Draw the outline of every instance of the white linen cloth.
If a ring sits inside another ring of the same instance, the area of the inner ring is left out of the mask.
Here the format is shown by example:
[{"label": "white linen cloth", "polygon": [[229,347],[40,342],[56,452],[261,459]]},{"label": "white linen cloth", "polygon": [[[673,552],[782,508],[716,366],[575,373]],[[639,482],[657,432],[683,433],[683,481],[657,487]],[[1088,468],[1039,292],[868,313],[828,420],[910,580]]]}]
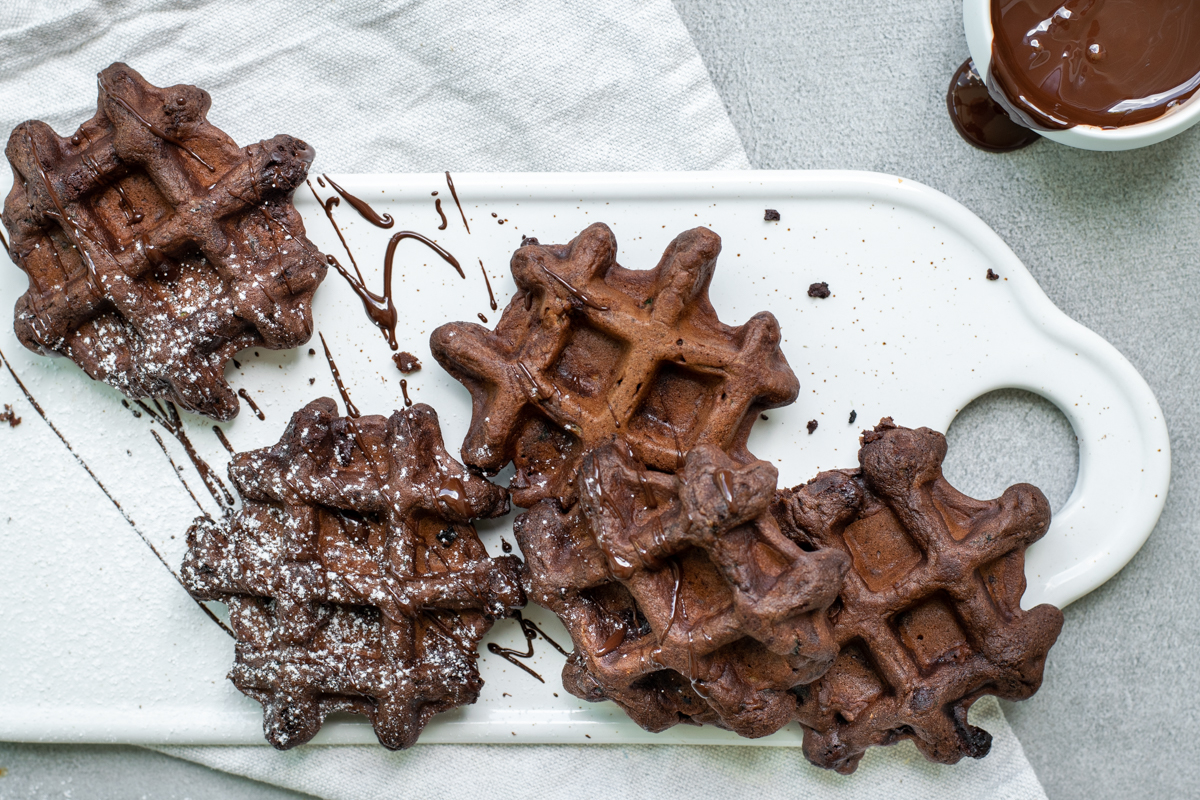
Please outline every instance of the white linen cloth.
[{"label": "white linen cloth", "polygon": [[[26,118],[39,118],[66,134],[94,113],[95,73],[112,61],[125,60],[154,84],[194,83],[214,95],[210,119],[241,143],[283,132],[302,136],[317,149],[316,171],[347,172],[464,171],[597,171],[748,168],[745,152],[685,28],[668,0],[516,0],[409,0],[310,4],[224,0],[101,2],[97,0],[36,1],[0,5],[0,129],[7,131]],[[364,746],[311,746],[280,754],[265,746],[155,748],[174,756],[326,798],[454,797],[675,797],[782,796],[807,798],[973,796],[996,798],[1045,798],[1039,783],[994,699],[978,702],[971,719],[996,737],[990,757],[949,767],[928,764],[909,743],[871,753],[851,779],[813,768],[793,749],[763,747],[419,745],[401,754]],[[6,189],[11,178],[6,162],[0,169],[0,185]]]}]

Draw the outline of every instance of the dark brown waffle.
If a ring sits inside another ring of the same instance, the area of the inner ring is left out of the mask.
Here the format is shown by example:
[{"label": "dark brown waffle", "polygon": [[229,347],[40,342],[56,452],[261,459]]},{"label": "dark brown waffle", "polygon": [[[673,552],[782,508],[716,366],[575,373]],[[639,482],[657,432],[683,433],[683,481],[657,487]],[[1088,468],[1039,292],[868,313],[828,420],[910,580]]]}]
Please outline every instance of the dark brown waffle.
[{"label": "dark brown waffle", "polygon": [[780,329],[773,315],[762,311],[738,329],[720,323],[707,295],[720,247],[720,237],[703,227],[678,235],[653,270],[631,271],[615,263],[617,245],[611,229],[597,222],[566,245],[527,244],[516,251],[510,265],[518,290],[493,332],[473,323],[451,323],[434,330],[430,344],[437,361],[470,390],[473,400],[472,423],[462,449],[463,462],[492,475],[512,460],[517,470],[510,487],[515,504],[526,507],[550,496],[569,503],[576,466],[587,451],[618,433],[630,444],[636,457],[656,470],[675,471],[688,451],[700,444],[715,444],[742,464],[754,460],[744,445],[759,412],[795,401],[799,385],[779,348]]},{"label": "dark brown waffle", "polygon": [[804,753],[812,763],[844,773],[852,773],[868,747],[909,739],[932,761],[954,763],[964,756],[982,757],[990,750],[991,734],[967,723],[968,708],[985,693],[1012,700],[1028,698],[1040,687],[1046,655],[1062,627],[1062,612],[1047,604],[1023,612],[1024,549],[1044,535],[1051,519],[1049,506],[1041,491],[1025,483],[1008,488],[999,499],[984,503],[962,495],[950,486],[940,472],[947,444],[935,430],[897,428],[889,418],[863,436],[859,470],[826,472],[801,487],[779,493],[773,509],[785,532],[806,548],[829,548],[849,554],[852,566],[831,616],[841,653],[823,678],[799,690],[799,719],[805,727]]},{"label": "dark brown waffle", "polygon": [[482,682],[477,669],[477,644],[495,619],[525,605],[515,556],[489,558],[469,520],[505,514],[509,507],[505,490],[467,471],[445,452],[435,411],[420,403],[390,416],[338,417],[335,401],[320,398],[296,413],[277,446],[236,456],[229,471],[245,505],[229,522],[200,518],[189,531],[183,578],[195,598],[226,601],[238,643],[231,679],[240,690],[263,704],[266,739],[284,750],[312,739],[328,713],[346,711],[369,716],[381,743],[391,749],[410,747],[433,714],[476,701]]},{"label": "dark brown waffle", "polygon": [[742,466],[714,446],[702,445],[689,452],[678,477],[644,468],[620,442],[602,446],[583,457],[579,471],[579,502],[566,514],[551,500],[541,502],[517,520],[514,531],[527,561],[529,598],[560,615],[576,646],[563,672],[564,687],[577,696],[594,701],[612,698],[641,726],[656,732],[681,722],[716,724],[752,738],[770,734],[795,719],[796,697],[788,690],[821,676],[837,653],[826,612],[836,597],[848,559],[833,549],[809,554],[783,536],[767,508],[774,496],[777,472],[761,460]]},{"label": "dark brown waffle", "polygon": [[40,353],[66,355],[94,379],[104,381],[131,398],[160,397],[217,420],[235,417],[239,401],[222,376],[227,360],[239,350],[255,346],[286,350],[307,341],[312,332],[311,299],[326,270],[325,260],[305,237],[302,219],[291,204],[292,191],[303,181],[315,153],[306,143],[284,134],[242,149],[205,119],[212,99],[195,86],[153,87],[127,65],[116,63],[99,73],[98,113],[69,137],[60,137],[43,121],[24,122],[13,131],[5,151],[14,171],[14,185],[4,204],[3,221],[10,234],[12,259],[27,273],[30,288],[15,304],[15,331],[24,345]]}]

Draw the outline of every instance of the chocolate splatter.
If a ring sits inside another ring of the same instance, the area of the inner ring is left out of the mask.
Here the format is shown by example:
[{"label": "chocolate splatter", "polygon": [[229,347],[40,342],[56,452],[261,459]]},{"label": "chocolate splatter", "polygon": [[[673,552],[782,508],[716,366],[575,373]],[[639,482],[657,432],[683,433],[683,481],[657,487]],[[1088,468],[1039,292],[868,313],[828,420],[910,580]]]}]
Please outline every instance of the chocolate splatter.
[{"label": "chocolate splatter", "polygon": [[[107,489],[84,459],[79,455],[61,432],[49,419],[44,410],[15,372],[4,354],[0,350],[0,363],[4,364],[9,374],[35,411],[66,448],[95,484],[118,511],[127,523],[186,593],[187,589],[180,576],[166,561],[160,552],[137,526],[120,504]],[[216,624],[232,638],[236,638],[231,630],[206,606],[193,598],[199,608]]]}]

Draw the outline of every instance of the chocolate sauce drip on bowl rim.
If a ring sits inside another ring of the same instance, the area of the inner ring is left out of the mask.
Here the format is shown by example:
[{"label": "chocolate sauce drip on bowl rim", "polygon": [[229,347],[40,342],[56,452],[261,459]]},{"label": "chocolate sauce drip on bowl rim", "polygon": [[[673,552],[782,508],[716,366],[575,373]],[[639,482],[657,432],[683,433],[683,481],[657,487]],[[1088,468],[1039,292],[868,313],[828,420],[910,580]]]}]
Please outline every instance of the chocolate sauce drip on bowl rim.
[{"label": "chocolate sauce drip on bowl rim", "polygon": [[985,83],[977,73],[972,59],[967,59],[956,71],[951,80],[946,97],[947,109],[956,130],[965,141],[979,149],[995,153],[1009,152],[1029,146],[1040,138],[1038,133],[1013,121],[1001,105],[991,96]]}]

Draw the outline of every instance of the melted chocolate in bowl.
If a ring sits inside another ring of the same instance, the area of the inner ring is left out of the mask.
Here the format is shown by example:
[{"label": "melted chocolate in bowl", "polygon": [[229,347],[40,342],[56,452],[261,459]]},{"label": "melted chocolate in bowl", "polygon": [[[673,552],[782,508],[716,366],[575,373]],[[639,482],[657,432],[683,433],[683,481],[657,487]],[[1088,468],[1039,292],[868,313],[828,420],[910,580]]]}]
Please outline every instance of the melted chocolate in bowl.
[{"label": "melted chocolate in bowl", "polygon": [[993,53],[987,79],[989,89],[1014,120],[1033,129],[1062,130],[1079,124],[1111,129],[1153,120],[1177,107],[1200,89],[1200,0],[1025,0],[992,0]]}]

